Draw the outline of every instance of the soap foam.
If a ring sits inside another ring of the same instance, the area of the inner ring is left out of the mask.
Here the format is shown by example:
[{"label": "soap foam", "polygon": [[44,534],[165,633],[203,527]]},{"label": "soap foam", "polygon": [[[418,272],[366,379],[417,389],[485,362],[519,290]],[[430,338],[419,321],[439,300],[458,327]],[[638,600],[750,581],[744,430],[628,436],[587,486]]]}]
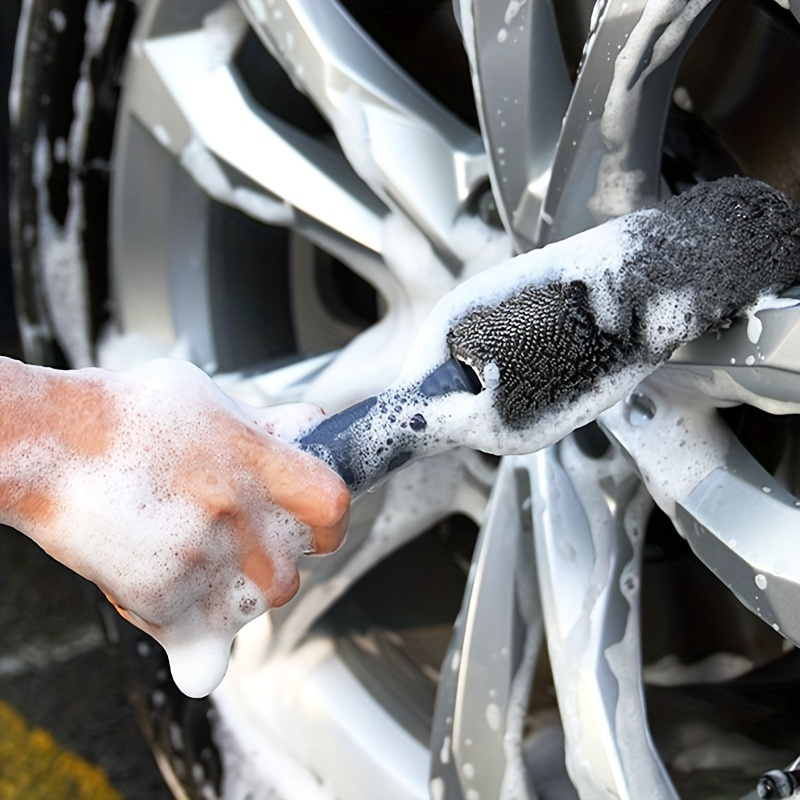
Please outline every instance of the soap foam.
[{"label": "soap foam", "polygon": [[749,341],[756,346],[759,342],[763,328],[763,324],[758,316],[759,312],[766,310],[779,309],[795,306],[800,302],[797,298],[787,297],[778,297],[772,293],[767,293],[762,296],[751,306],[744,310],[743,315],[747,321],[747,326],[746,330]]}]

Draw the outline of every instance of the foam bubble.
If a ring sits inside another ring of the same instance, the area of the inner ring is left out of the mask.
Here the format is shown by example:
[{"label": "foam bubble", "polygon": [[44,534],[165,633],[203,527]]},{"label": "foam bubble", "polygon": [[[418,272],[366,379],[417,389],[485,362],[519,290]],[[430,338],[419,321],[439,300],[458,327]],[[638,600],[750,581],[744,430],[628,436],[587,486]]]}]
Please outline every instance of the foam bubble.
[{"label": "foam bubble", "polygon": [[179,643],[167,641],[162,642],[167,650],[172,677],[179,689],[189,697],[202,697],[207,695],[220,683],[227,669],[232,639],[227,640],[223,637],[204,637]]}]

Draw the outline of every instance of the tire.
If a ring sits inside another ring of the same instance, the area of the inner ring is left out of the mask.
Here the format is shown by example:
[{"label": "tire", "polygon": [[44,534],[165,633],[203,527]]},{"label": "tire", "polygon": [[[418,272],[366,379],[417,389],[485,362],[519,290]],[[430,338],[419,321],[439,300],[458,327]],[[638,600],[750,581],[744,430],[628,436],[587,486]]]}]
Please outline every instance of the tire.
[{"label": "tire", "polygon": [[[384,387],[398,369],[416,326],[440,295],[480,269],[704,180],[739,173],[766,180],[799,201],[800,33],[796,6],[751,0],[699,3],[685,9],[685,36],[662,61],[645,47],[625,93],[617,92],[611,49],[623,50],[639,19],[608,3],[592,24],[589,2],[488,3],[266,0],[241,3],[165,0],[31,0],[23,10],[12,90],[12,242],[21,332],[28,359],[59,366],[129,366],[163,353],[191,358],[237,398],[261,404],[312,398],[335,411]],[[753,789],[761,772],[791,762],[800,748],[791,606],[770,593],[782,576],[754,569],[773,549],[740,558],[735,543],[764,516],[793,526],[791,498],[800,493],[800,360],[767,349],[772,340],[800,342],[796,309],[764,311],[763,362],[751,383],[728,362],[747,343],[743,327],[687,347],[660,374],[667,380],[547,452],[501,462],[467,450],[432,459],[402,473],[356,504],[347,544],[332,557],[303,563],[303,588],[294,603],[241,631],[227,678],[208,701],[190,701],[176,692],[159,646],[118,619],[109,624],[130,665],[132,698],[163,773],[177,798],[457,798],[738,797]],[[655,442],[674,433],[657,425],[681,409],[698,417],[696,440],[727,433],[739,460],[719,474],[747,476],[737,485],[750,504],[745,523],[689,502],[694,492],[676,498],[674,518],[652,509],[650,494],[665,489],[639,481]],[[656,418],[644,450],[630,431]]]}]

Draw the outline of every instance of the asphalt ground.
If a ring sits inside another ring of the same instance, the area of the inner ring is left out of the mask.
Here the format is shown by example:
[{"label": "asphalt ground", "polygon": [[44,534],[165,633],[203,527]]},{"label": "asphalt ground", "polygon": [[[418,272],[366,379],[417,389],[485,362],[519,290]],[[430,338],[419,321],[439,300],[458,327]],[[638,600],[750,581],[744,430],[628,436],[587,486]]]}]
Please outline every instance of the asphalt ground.
[{"label": "asphalt ground", "polygon": [[124,690],[124,671],[118,655],[106,645],[97,605],[101,598],[93,586],[55,562],[28,539],[12,529],[0,528],[0,800],[121,800],[167,800],[171,797],[158,771],[152,755],[141,734]]}]

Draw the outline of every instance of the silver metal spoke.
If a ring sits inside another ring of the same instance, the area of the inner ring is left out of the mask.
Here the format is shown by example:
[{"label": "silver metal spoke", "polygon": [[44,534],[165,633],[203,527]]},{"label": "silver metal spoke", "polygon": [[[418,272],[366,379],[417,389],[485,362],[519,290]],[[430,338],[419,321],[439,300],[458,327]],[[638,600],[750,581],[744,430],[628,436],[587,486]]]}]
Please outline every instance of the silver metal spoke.
[{"label": "silver metal spoke", "polygon": [[797,304],[788,307],[764,309],[748,320],[736,320],[721,336],[709,334],[678,350],[666,367],[669,381],[687,391],[694,391],[718,406],[744,402],[771,413],[779,414],[800,413],[800,300],[787,298],[785,302]]},{"label": "silver metal spoke", "polygon": [[684,53],[720,0],[655,0],[610,0],[596,5],[599,15],[589,36],[582,65],[557,148],[546,198],[542,208],[539,244],[558,240],[630,211],[660,197],[660,166],[663,131],[675,77]]},{"label": "silver metal spoke", "polygon": [[641,560],[646,522],[653,503],[621,451],[616,448],[597,460],[581,453],[574,437],[535,456],[535,470],[532,474],[532,497],[536,556],[548,647],[565,736],[568,772],[582,800],[597,798],[677,798],[676,794],[652,742],[646,720],[641,673],[640,608]]},{"label": "silver metal spoke", "polygon": [[536,798],[523,762],[522,745],[524,721],[542,637],[542,622],[535,572],[530,521],[530,480],[526,471],[530,457],[502,459],[475,551],[464,601],[440,675],[431,739],[431,798],[459,800],[466,798]]},{"label": "silver metal spoke", "polygon": [[675,524],[699,557],[745,606],[797,646],[800,646],[800,611],[797,600],[800,589],[800,557],[792,543],[800,528],[800,501],[784,489],[736,442],[732,444],[726,463],[708,476],[678,503]]},{"label": "silver metal spoke", "polygon": [[127,109],[182,165],[210,197],[236,207],[269,224],[290,224],[294,209],[375,253],[380,247],[382,204],[369,192],[340,153],[264,111],[254,107],[245,94],[229,62],[247,27],[242,18],[238,26],[230,8],[223,32],[210,23],[199,30],[147,40],[135,49],[126,98]]},{"label": "silver metal spoke", "polygon": [[429,238],[455,272],[460,264],[458,243],[451,227],[473,189],[487,177],[486,158],[480,138],[427,94],[381,52],[341,6],[333,0],[240,0],[240,5],[249,22],[298,87],[307,94],[330,123],[347,158],[364,181],[389,204],[401,210]]},{"label": "silver metal spoke", "polygon": [[463,29],[470,62],[481,127],[489,159],[492,184],[500,215],[520,251],[530,250],[538,239],[539,216],[562,123],[573,90],[563,54],[551,0],[533,0],[520,4],[497,3],[493,0],[470,0],[461,4]]},{"label": "silver metal spoke", "polygon": [[[648,381],[641,389],[635,404],[651,410],[645,416],[630,403],[620,404],[602,415],[600,421],[635,461],[649,490],[703,562],[755,614],[794,643],[800,645],[800,612],[796,602],[800,585],[800,558],[789,544],[800,529],[800,502],[759,466],[717,416],[711,405],[699,410],[697,398],[680,400],[665,393],[662,387]],[[660,442],[677,434],[685,440],[685,446],[671,449],[667,471]]]},{"label": "silver metal spoke", "polygon": [[[115,291],[122,330],[152,340],[154,350],[190,358],[210,372],[216,372],[218,359],[209,271],[209,203],[212,199],[238,209],[266,225],[291,228],[343,260],[374,285],[387,301],[399,294],[396,279],[386,270],[380,255],[386,208],[367,188],[337,149],[299,132],[251,104],[230,63],[248,26],[236,5],[226,4],[211,13],[211,1],[177,20],[170,17],[170,3],[149,4],[134,35],[120,117],[115,165],[113,219]],[[313,269],[314,253],[301,254],[292,246],[292,279]],[[295,331],[304,352],[320,352],[319,343],[302,341],[304,326]],[[356,329],[332,331],[335,347],[353,336]],[[305,292],[292,292],[293,302],[308,304]],[[148,203],[139,202],[144,191],[152,195]],[[164,186],[165,191],[152,193],[151,186]]]}]

